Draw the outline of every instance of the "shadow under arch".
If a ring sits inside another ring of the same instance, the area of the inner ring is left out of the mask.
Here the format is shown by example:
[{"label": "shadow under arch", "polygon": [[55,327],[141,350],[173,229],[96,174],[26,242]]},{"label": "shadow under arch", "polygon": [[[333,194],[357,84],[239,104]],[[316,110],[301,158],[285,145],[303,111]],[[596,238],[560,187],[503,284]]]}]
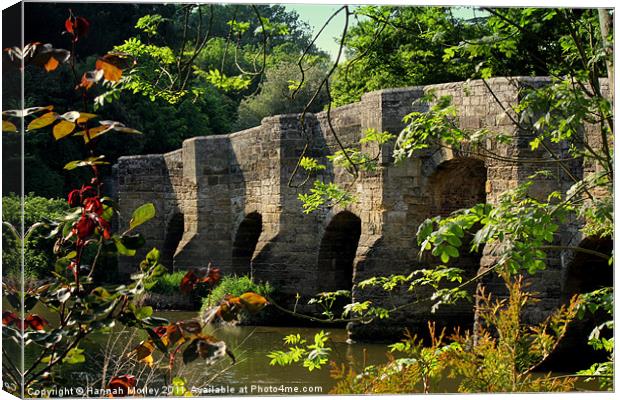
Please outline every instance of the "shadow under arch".
[{"label": "shadow under arch", "polygon": [[354,214],[348,211],[342,211],[334,216],[326,228],[320,244],[317,262],[317,275],[318,283],[317,287],[319,292],[342,290],[346,290],[351,291],[353,283],[353,266],[359,241],[361,234],[361,219]]},{"label": "shadow under arch", "polygon": [[232,272],[238,275],[251,275],[251,268],[252,258],[260,236],[263,229],[262,224],[262,215],[257,212],[253,212],[246,215],[238,227],[233,244],[232,251]]},{"label": "shadow under arch", "polygon": [[[484,161],[478,158],[470,157],[457,157],[443,161],[437,165],[434,171],[428,180],[429,210],[431,216],[439,216],[446,217],[458,210],[472,207],[477,204],[486,203],[486,193],[487,169]],[[444,307],[437,312],[437,318],[449,331],[453,328],[469,329],[473,328],[475,314],[474,305],[468,302],[460,302],[460,303]],[[475,276],[480,268],[482,253],[482,249],[476,253],[469,252],[471,238],[466,237],[460,247],[460,257],[450,262],[448,266],[463,269],[464,281]],[[441,263],[429,254],[425,256],[429,262],[437,265]],[[474,297],[476,286],[470,285],[469,294]]]},{"label": "shadow under arch", "polygon": [[477,158],[467,157],[460,157],[444,161],[436,167],[435,171],[429,178],[430,211],[433,216],[437,215],[446,216],[459,209],[472,207],[476,204],[486,202],[486,190],[487,170],[484,161]]},{"label": "shadow under arch", "polygon": [[172,215],[167,224],[166,228],[163,246],[162,245],[161,260],[162,264],[167,267],[169,271],[174,271],[174,255],[182,239],[185,230],[184,217],[183,213],[177,212]]},{"label": "shadow under arch", "polygon": [[[593,313],[587,311],[582,319],[577,318],[569,323],[565,334],[558,346],[550,357],[546,360],[541,369],[555,369],[560,368],[581,369],[586,368],[596,362],[605,361],[606,353],[602,351],[597,351],[587,344],[589,335],[595,327],[613,318],[606,312],[600,309]],[[575,251],[572,259],[567,266],[562,287],[562,301],[567,304],[573,296],[591,292],[598,289],[613,286],[613,267],[609,265],[607,260],[597,255]],[[578,247],[611,256],[613,248],[613,242],[611,238],[588,237],[580,242]],[[602,337],[609,337],[612,333],[606,329],[601,332]]]}]

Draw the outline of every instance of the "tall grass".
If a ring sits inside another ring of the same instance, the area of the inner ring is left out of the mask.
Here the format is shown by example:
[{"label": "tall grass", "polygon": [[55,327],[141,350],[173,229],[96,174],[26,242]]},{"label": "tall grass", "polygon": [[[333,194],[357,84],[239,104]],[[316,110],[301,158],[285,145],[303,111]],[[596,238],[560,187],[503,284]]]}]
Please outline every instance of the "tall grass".
[{"label": "tall grass", "polygon": [[246,292],[254,292],[264,296],[272,294],[274,290],[272,286],[268,282],[264,283],[258,283],[253,281],[250,277],[245,275],[243,276],[229,275],[231,276],[224,276],[220,282],[211,292],[207,297],[203,298],[201,312],[203,312],[211,307],[218,305],[222,301],[226,295],[239,296]]},{"label": "tall grass", "polygon": [[150,282],[146,282],[145,287],[147,292],[168,295],[180,293],[179,287],[182,279],[186,272],[187,271],[178,271],[173,273],[167,273],[161,276]]}]

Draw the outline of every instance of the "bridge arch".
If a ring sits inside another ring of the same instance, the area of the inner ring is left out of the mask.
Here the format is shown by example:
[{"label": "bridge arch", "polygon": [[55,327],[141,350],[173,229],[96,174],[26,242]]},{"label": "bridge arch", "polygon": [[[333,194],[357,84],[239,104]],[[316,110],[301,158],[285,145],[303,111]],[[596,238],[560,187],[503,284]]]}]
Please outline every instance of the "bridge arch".
[{"label": "bridge arch", "polygon": [[[588,338],[594,328],[612,317],[603,310],[599,310],[594,313],[587,312],[582,319],[577,318],[568,325],[565,335],[552,355],[546,365],[550,367],[559,366],[575,368],[585,368],[596,362],[604,361],[606,354],[602,351],[596,351],[587,344]],[[607,260],[599,256],[583,252],[575,251],[566,267],[562,284],[562,300],[566,303],[575,295],[587,293],[605,287],[613,286],[613,268],[609,265]],[[612,238],[587,237],[579,243],[578,247],[583,249],[590,250],[610,256],[613,249],[613,242]],[[610,332],[602,331],[603,337],[609,337]],[[579,354],[579,358],[575,358],[575,354]]]},{"label": "bridge arch", "polygon": [[486,202],[486,190],[487,170],[484,161],[480,159],[471,157],[462,157],[449,159],[438,164],[433,173],[429,178],[430,214],[446,216],[459,209],[472,207],[476,204]]},{"label": "bridge arch", "polygon": [[183,236],[185,228],[184,217],[183,213],[179,212],[175,212],[167,222],[161,254],[161,263],[170,271],[174,271],[174,256]]},{"label": "bridge arch", "polygon": [[351,290],[353,285],[354,265],[354,261],[361,233],[361,219],[350,211],[342,211],[335,215],[327,226],[320,243],[317,267],[318,291]]},{"label": "bridge arch", "polygon": [[251,264],[253,255],[263,228],[262,223],[262,215],[257,212],[253,212],[246,215],[240,224],[236,232],[233,244],[232,253],[232,272],[238,275],[252,275]]},{"label": "bridge arch", "polygon": [[[481,203],[486,203],[486,192],[487,170],[484,160],[472,157],[458,157],[445,160],[438,164],[428,180],[429,216],[440,216],[445,217],[458,210],[472,207]],[[460,327],[464,329],[472,329],[474,322],[474,306],[468,302],[462,302],[445,308],[442,312],[446,328]],[[464,279],[472,278],[477,274],[481,263],[482,249],[477,253],[469,253],[469,241],[464,241],[460,249],[460,257],[450,262],[449,266],[464,269]],[[470,294],[473,298],[475,294],[475,285],[471,285]],[[434,257],[432,262],[439,263]]]}]

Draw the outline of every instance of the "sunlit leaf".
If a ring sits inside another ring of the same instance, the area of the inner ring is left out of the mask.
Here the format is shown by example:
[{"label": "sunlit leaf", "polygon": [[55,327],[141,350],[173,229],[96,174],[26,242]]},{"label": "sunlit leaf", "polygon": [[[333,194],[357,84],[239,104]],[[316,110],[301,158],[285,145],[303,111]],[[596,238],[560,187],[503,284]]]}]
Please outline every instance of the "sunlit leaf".
[{"label": "sunlit leaf", "polygon": [[107,54],[97,60],[95,66],[96,70],[102,70],[105,81],[118,82],[122,76],[122,70],[121,66],[124,61],[121,57],[113,54]]},{"label": "sunlit leaf", "polygon": [[65,120],[63,120],[54,126],[53,131],[54,139],[59,140],[68,135],[72,133],[75,128],[76,124]]},{"label": "sunlit leaf", "polygon": [[70,52],[66,50],[54,48],[50,43],[40,45],[36,45],[31,57],[25,57],[24,62],[33,64],[43,68],[48,72],[55,70],[61,63],[65,63],[70,57]]},{"label": "sunlit leaf", "polygon": [[76,121],[72,121],[75,122],[77,122],[79,124],[86,122],[91,119],[97,117],[97,115],[95,114],[89,113],[85,113],[81,112],[80,111],[79,116]]},{"label": "sunlit leaf", "polygon": [[27,130],[33,130],[40,129],[49,125],[55,122],[58,118],[58,114],[54,112],[48,112],[30,122],[27,127]]},{"label": "sunlit leaf", "polygon": [[145,363],[150,366],[152,366],[154,360],[153,359],[152,354],[155,348],[153,341],[151,339],[142,341],[136,348],[134,348],[131,352],[127,354],[127,357],[136,359],[137,361]]},{"label": "sunlit leaf", "polygon": [[109,162],[103,161],[105,156],[101,155],[96,157],[91,157],[85,160],[77,160],[71,161],[64,166],[64,170],[72,170],[79,167],[98,165],[102,165],[109,164]]},{"label": "sunlit leaf", "polygon": [[113,121],[105,120],[100,122],[101,125],[108,126],[110,130],[111,129],[125,133],[140,134],[143,133],[135,129],[126,127],[123,123],[117,121]]},{"label": "sunlit leaf", "polygon": [[252,292],[247,292],[239,296],[240,301],[242,305],[245,309],[251,313],[255,313],[259,311],[267,305],[268,303],[267,299],[260,295],[256,293]]},{"label": "sunlit leaf", "polygon": [[146,203],[138,208],[133,212],[132,217],[129,223],[129,229],[133,229],[142,224],[152,219],[156,214],[155,206],[151,203]]},{"label": "sunlit leaf", "polygon": [[62,118],[62,119],[70,122],[75,123],[80,116],[80,112],[76,111],[69,111],[59,116]]},{"label": "sunlit leaf", "polygon": [[55,57],[51,56],[45,64],[43,65],[44,69],[48,72],[50,72],[54,70],[59,66],[59,62]]},{"label": "sunlit leaf", "polygon": [[11,122],[6,120],[2,120],[2,131],[5,132],[17,132],[17,127]]},{"label": "sunlit leaf", "polygon": [[93,139],[106,133],[111,130],[109,126],[105,126],[104,125],[93,128],[90,128],[87,130],[76,132],[74,136],[82,136],[84,140],[85,143],[88,143]]},{"label": "sunlit leaf", "polygon": [[81,79],[80,86],[83,87],[88,90],[89,89],[96,83],[100,81],[103,77],[104,75],[104,71],[100,69],[96,70],[90,71],[88,71],[83,74]]}]

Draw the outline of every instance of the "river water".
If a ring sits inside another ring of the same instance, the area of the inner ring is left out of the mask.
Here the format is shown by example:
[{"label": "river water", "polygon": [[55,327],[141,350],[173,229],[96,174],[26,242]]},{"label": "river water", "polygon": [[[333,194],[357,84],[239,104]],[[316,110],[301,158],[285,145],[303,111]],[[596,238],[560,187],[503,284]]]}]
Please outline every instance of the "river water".
[{"label": "river water", "polygon": [[[287,334],[298,333],[311,343],[319,328],[251,326],[220,326],[207,329],[216,337],[225,341],[236,357],[236,364],[227,357],[209,366],[200,358],[184,367],[179,359],[177,374],[187,379],[189,388],[200,390],[200,395],[230,395],[327,394],[336,382],[330,375],[330,365],[325,365],[319,370],[310,371],[298,365],[284,366],[269,366],[270,359],[266,355],[273,350],[286,350],[282,339]],[[83,343],[87,357],[87,363],[64,367],[62,374],[69,382],[77,387],[102,387],[113,375],[132,374],[138,378],[138,386],[148,395],[166,395],[167,391],[165,370],[152,369],[134,361],[125,354],[147,336],[143,331],[118,329],[111,333],[92,335]],[[353,367],[358,372],[368,365],[387,362],[386,344],[346,343],[346,333],[344,329],[322,328],[330,333],[331,360]],[[177,321],[195,318],[196,312],[169,311],[156,314],[172,321]],[[456,393],[457,383],[451,380],[445,380],[440,383],[440,391],[446,393]],[[578,390],[597,390],[594,384],[578,383]],[[101,376],[107,353],[108,359],[105,377]]]}]

